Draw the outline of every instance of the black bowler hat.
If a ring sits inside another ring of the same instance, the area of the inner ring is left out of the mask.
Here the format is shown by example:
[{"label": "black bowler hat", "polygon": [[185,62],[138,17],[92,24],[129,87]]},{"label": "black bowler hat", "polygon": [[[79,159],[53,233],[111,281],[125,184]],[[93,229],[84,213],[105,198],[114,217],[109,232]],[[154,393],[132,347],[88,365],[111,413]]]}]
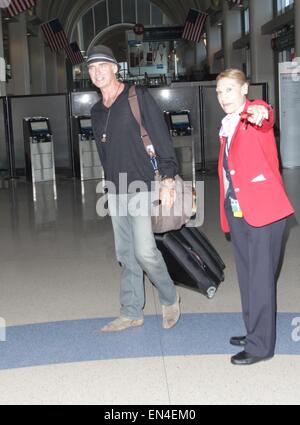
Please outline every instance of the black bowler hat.
[{"label": "black bowler hat", "polygon": [[91,48],[87,53],[87,65],[89,65],[94,62],[110,62],[117,65],[119,70],[120,67],[111,49],[108,47],[104,45],[99,45]]}]

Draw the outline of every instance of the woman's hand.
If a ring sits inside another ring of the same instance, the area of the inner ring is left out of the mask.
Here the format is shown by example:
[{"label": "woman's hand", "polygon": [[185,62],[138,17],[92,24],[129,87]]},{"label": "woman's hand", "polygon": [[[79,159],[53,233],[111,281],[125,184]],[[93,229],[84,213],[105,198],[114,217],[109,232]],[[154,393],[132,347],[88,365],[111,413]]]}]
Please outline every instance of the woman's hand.
[{"label": "woman's hand", "polygon": [[265,119],[268,120],[269,118],[269,112],[267,108],[265,106],[261,105],[252,105],[248,107],[247,112],[249,114],[248,119],[249,122],[258,126],[261,127]]}]

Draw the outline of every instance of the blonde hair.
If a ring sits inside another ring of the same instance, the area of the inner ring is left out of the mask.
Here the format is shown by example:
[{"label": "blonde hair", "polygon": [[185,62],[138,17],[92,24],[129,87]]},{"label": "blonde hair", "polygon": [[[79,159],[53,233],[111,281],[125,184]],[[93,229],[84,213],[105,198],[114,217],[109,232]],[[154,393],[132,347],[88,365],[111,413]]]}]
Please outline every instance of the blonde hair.
[{"label": "blonde hair", "polygon": [[241,86],[242,85],[247,84],[249,85],[249,83],[244,72],[238,69],[226,69],[217,76],[216,80],[217,84],[221,79],[226,78],[230,78],[235,80],[239,82]]}]

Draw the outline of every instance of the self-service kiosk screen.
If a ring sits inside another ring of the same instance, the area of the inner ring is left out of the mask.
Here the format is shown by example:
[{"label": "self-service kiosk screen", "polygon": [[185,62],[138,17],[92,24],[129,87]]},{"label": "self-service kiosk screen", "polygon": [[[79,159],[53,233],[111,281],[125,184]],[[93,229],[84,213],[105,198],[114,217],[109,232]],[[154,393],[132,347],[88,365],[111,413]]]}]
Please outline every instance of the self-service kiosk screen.
[{"label": "self-service kiosk screen", "polygon": [[46,121],[32,121],[30,122],[31,132],[37,134],[45,133],[49,133],[48,122]]},{"label": "self-service kiosk screen", "polygon": [[80,127],[81,133],[92,132],[92,126],[91,119],[89,118],[84,118],[80,119]]},{"label": "self-service kiosk screen", "polygon": [[174,129],[191,127],[190,126],[190,122],[188,113],[180,113],[176,114],[171,114],[170,116],[171,120],[171,124]]}]

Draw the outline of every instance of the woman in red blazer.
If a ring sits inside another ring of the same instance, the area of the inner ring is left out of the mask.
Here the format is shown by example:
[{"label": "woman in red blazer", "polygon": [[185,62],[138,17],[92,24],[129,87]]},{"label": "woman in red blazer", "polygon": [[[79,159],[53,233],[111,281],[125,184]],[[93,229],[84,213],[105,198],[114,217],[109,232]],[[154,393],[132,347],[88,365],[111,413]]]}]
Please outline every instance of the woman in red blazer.
[{"label": "woman in red blazer", "polygon": [[286,194],[280,172],[276,144],[273,130],[274,118],[272,107],[260,100],[250,101],[246,99],[249,85],[243,72],[236,69],[228,69],[217,76],[217,92],[218,100],[226,115],[222,122],[220,133],[220,141],[221,145],[218,169],[220,184],[220,211],[221,225],[224,232],[230,232],[233,244],[237,271],[241,295],[243,315],[246,329],[246,336],[232,337],[230,341],[232,345],[243,347],[243,351],[232,357],[231,363],[241,365],[247,365],[271,358],[274,354],[276,335],[276,299],[275,276],[279,260],[283,235],[287,217],[294,212]]}]

